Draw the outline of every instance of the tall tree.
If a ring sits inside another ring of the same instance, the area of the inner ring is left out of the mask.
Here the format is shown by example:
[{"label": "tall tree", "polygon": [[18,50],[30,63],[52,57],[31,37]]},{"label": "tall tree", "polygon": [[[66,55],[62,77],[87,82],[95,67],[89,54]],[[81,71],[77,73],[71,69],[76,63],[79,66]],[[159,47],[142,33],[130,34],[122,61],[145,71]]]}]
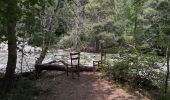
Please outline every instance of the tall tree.
[{"label": "tall tree", "polygon": [[79,46],[80,48],[80,41],[81,43],[80,38],[80,34],[82,34],[83,30],[82,32],[83,28],[83,17],[84,13],[83,15],[84,11],[83,12],[84,8],[85,0],[74,0],[76,1],[73,0],[73,3],[74,1],[76,6],[75,10],[76,8],[75,12],[76,10],[75,15],[75,32],[73,34],[73,39],[74,37],[73,42],[74,49],[78,49]]},{"label": "tall tree", "polygon": [[166,57],[167,63],[167,70],[165,80],[165,93],[167,93],[168,89],[168,85],[169,81],[168,83],[170,72],[170,68],[169,64],[170,56],[170,28],[169,24],[170,20],[170,1],[166,0],[160,0],[159,5],[157,7],[158,12],[159,10],[160,16],[160,20],[159,24],[160,22],[161,32],[162,32],[164,33],[166,37],[164,41],[167,41],[163,44],[166,44],[167,52],[166,56],[168,57]]},{"label": "tall tree", "polygon": [[[8,59],[7,64],[6,71],[4,79],[4,90],[5,92],[9,90],[11,88],[13,80],[15,70],[16,66],[17,56],[17,47],[16,43],[17,39],[16,34],[16,26],[18,18],[17,19],[18,15],[17,4],[17,0],[8,0],[7,2],[6,13],[4,17],[6,16],[7,29],[7,33],[6,36],[7,34],[8,46]],[[12,15],[14,16],[11,16]]]},{"label": "tall tree", "polygon": [[165,81],[165,93],[167,93],[168,89],[168,85],[169,81],[168,83],[170,71],[169,61],[170,59],[170,51],[169,50],[170,48],[168,46],[167,51],[167,58],[166,56],[167,60],[167,71]]},{"label": "tall tree", "polygon": [[[54,0],[40,0],[42,1],[36,0],[1,0],[0,3],[0,21],[2,25],[3,28],[1,30],[1,35],[5,36],[7,41],[8,41],[8,59],[7,64],[6,71],[4,79],[3,86],[4,93],[5,93],[10,90],[13,84],[14,77],[16,65],[17,57],[17,38],[18,30],[16,30],[16,27],[20,22],[24,16],[30,17],[31,16],[36,17],[30,12],[33,12],[29,9],[31,8],[38,5],[38,6],[43,7],[44,1],[51,3]],[[26,24],[25,22],[24,24]]]}]

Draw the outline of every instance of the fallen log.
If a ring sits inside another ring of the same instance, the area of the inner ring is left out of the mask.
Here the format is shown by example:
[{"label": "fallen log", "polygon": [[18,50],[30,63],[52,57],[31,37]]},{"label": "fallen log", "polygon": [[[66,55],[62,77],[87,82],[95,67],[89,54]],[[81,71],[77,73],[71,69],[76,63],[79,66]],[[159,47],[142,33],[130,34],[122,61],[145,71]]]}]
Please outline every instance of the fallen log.
[{"label": "fallen log", "polygon": [[[52,64],[38,64],[40,65],[35,65],[35,69],[38,71],[47,70],[53,70],[62,71],[66,71],[66,65]],[[80,66],[80,71],[92,72],[93,71],[93,67],[85,66]]]}]

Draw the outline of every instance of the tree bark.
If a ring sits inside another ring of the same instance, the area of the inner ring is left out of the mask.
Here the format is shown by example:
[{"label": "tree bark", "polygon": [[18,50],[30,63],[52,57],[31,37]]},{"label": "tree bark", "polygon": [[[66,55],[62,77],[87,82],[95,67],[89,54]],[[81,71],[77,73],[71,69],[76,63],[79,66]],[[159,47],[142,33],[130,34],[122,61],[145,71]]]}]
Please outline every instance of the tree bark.
[{"label": "tree bark", "polygon": [[83,28],[83,23],[82,22],[83,18],[82,20],[84,14],[82,13],[84,13],[83,8],[84,10],[84,5],[83,1],[85,0],[75,0],[76,8],[76,12],[75,16],[76,14],[75,23],[75,32],[73,34],[73,43],[74,49],[78,49],[80,46],[81,41],[80,38],[80,34],[82,34],[83,30],[82,32]]},{"label": "tree bark", "polygon": [[48,47],[46,45],[45,49],[44,47],[40,55],[40,57],[36,60],[35,64],[38,65],[36,64],[41,64],[45,57],[47,53]]},{"label": "tree bark", "polygon": [[170,54],[169,48],[167,48],[167,70],[165,82],[165,93],[167,93],[168,87],[168,81],[170,72],[168,71],[170,70],[169,66]]},{"label": "tree bark", "polygon": [[139,8],[137,0],[136,0],[132,3],[134,3],[134,16],[133,23],[134,21],[133,25],[134,24],[133,28],[134,26],[133,31],[133,33],[135,45],[135,48],[137,43],[138,45],[138,38],[137,33],[138,19],[138,12],[139,14],[138,10],[139,12],[138,8]]},{"label": "tree bark", "polygon": [[[17,42],[16,33],[16,29],[15,31],[17,20],[16,22],[16,17],[15,19],[16,15],[14,18],[14,14],[16,14],[17,3],[15,2],[11,2],[13,3],[9,3],[7,7],[7,13],[9,13],[7,20],[7,30],[8,46],[8,59],[7,64],[6,71],[4,79],[4,85],[3,83],[4,88],[4,92],[10,91],[11,88],[13,83],[14,75],[16,66],[17,56],[17,49],[16,40]],[[10,17],[11,16],[13,17]]]},{"label": "tree bark", "polygon": [[96,52],[99,52],[100,47],[100,43],[98,37],[95,39],[95,46]]},{"label": "tree bark", "polygon": [[[35,65],[36,70],[37,70],[41,72],[43,70],[53,70],[62,71],[66,71],[66,66],[65,65],[53,64],[42,64],[38,65]],[[84,66],[80,66],[80,71],[92,72],[94,69],[93,67]]]}]

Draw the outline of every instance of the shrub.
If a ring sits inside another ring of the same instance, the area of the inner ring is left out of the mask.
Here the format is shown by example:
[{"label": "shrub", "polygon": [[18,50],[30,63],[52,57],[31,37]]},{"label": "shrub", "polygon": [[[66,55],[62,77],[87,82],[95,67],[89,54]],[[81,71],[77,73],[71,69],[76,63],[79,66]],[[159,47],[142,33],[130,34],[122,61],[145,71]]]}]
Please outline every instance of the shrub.
[{"label": "shrub", "polygon": [[65,48],[69,48],[73,46],[72,37],[70,36],[64,36],[59,42],[58,44],[59,48],[63,48],[61,49]]},{"label": "shrub", "polygon": [[144,44],[143,44],[139,46],[138,45],[136,49],[140,52],[144,53],[144,54],[148,53],[152,51],[150,45],[146,43]]},{"label": "shrub", "polygon": [[123,61],[116,62],[113,66],[110,62],[106,61],[104,64],[103,70],[105,74],[111,78],[116,79],[117,80],[118,78],[118,80],[123,78],[124,76],[124,78],[128,76],[130,71],[129,68],[130,67],[128,63]]},{"label": "shrub", "polygon": [[170,98],[170,90],[166,93],[163,92],[165,91],[161,91],[157,97],[154,99],[159,100],[169,100]]},{"label": "shrub", "polygon": [[9,93],[2,96],[0,96],[0,100],[32,100],[34,96],[38,95],[38,94],[40,90],[39,91],[38,87],[35,86],[35,82],[27,79],[28,78],[24,78],[20,79],[18,82],[17,81],[15,86],[11,91],[10,93],[9,91]]},{"label": "shrub", "polygon": [[114,62],[114,63],[109,62],[105,62],[104,65],[103,70],[106,75],[110,77],[109,78],[117,80],[120,80],[120,82],[132,82],[133,86],[141,86],[148,90],[154,89],[158,89],[160,87],[160,83],[162,80],[164,76],[165,75],[161,72],[157,72],[155,69],[155,66],[157,66],[156,62],[159,62],[157,61],[161,59],[154,56],[148,55],[141,55],[137,53],[135,54],[125,54],[122,59],[118,59],[120,60]]},{"label": "shrub", "polygon": [[97,37],[101,40],[103,41],[102,44],[103,47],[107,47],[113,45],[115,42],[115,37],[114,33],[110,33],[102,32],[98,34]]},{"label": "shrub", "polygon": [[115,47],[111,47],[113,48],[107,48],[106,51],[108,53],[114,54],[119,53],[123,51],[123,48]]}]

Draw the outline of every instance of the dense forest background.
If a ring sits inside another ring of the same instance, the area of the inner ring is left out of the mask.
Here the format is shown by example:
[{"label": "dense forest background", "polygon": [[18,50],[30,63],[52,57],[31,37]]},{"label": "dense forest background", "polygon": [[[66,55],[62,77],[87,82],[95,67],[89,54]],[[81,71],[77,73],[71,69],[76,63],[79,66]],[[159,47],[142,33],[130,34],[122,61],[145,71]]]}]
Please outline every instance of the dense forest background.
[{"label": "dense forest background", "polygon": [[161,94],[166,97],[167,93],[167,99],[170,94],[168,86],[169,76],[170,38],[170,0],[0,0],[0,43],[7,43],[8,47],[8,60],[5,75],[3,75],[2,84],[4,93],[10,91],[13,86],[17,59],[17,53],[20,52],[24,55],[24,47],[28,45],[41,48],[39,56],[35,62],[35,64],[41,64],[49,51],[54,51],[57,49],[66,49],[71,48],[78,51],[91,52],[99,52],[103,49],[110,54],[119,54],[122,59],[117,61],[113,64],[106,60],[102,71],[112,79],[121,79],[131,81],[139,79],[139,83],[141,82],[140,78],[150,80],[148,81],[143,81],[144,85],[150,85],[151,83],[159,89]]}]

